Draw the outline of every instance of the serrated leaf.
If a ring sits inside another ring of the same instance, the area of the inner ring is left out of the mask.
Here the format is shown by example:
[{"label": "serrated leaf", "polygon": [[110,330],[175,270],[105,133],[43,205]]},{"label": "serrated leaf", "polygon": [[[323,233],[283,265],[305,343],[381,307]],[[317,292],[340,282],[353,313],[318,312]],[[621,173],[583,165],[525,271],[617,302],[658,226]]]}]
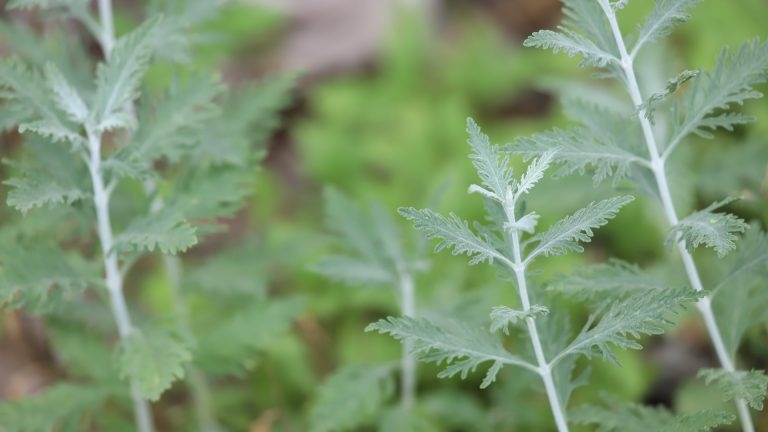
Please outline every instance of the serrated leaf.
[{"label": "serrated leaf", "polygon": [[330,432],[354,430],[369,423],[381,410],[386,402],[393,396],[395,387],[393,377],[393,368],[389,366],[346,366],[337,370],[320,385],[317,397],[309,415],[310,432]]},{"label": "serrated leaf", "polygon": [[618,49],[604,14],[598,1],[570,0],[564,0],[563,12],[566,17],[563,21],[563,25],[558,27],[559,32],[547,31],[540,31],[535,33],[524,42],[524,46],[533,46],[552,49],[556,52],[563,51],[572,56],[579,54],[584,58],[582,66],[592,65],[602,67],[617,63],[619,58]]},{"label": "serrated leaf", "polygon": [[714,249],[721,258],[736,247],[734,242],[737,238],[733,233],[743,233],[748,226],[743,220],[732,214],[713,211],[734,201],[733,199],[727,199],[712,204],[706,208],[690,215],[681,220],[671,229],[666,241],[668,245],[681,241],[685,243],[686,249],[691,252],[700,245],[703,244]]},{"label": "serrated leaf", "polygon": [[570,57],[579,56],[583,57],[582,67],[593,66],[604,67],[611,63],[619,63],[619,59],[609,53],[602,50],[587,38],[567,28],[560,26],[557,31],[546,30],[542,30],[535,32],[526,39],[523,44],[526,47],[534,47],[544,49],[550,49],[556,54],[562,51]]},{"label": "serrated leaf", "polygon": [[213,255],[202,262],[197,262],[185,268],[184,282],[185,288],[203,293],[204,295],[219,299],[238,299],[243,297],[260,299],[266,297],[268,267],[264,248],[256,244],[246,243],[245,245],[229,247]]},{"label": "serrated leaf", "polygon": [[725,400],[744,400],[754,409],[760,411],[763,409],[763,402],[768,392],[768,377],[765,372],[760,370],[744,371],[727,371],[723,369],[703,369],[698,372],[697,377],[704,379],[706,384],[716,386]]},{"label": "serrated leaf", "polygon": [[399,213],[408,220],[412,221],[416,229],[423,232],[428,239],[440,239],[435,248],[435,253],[447,248],[452,249],[452,255],[466,254],[470,258],[470,266],[486,261],[492,264],[494,260],[509,261],[498,252],[491,244],[475,235],[469,227],[467,223],[452,213],[447,217],[428,209],[419,210],[411,207],[398,209]]},{"label": "serrated leaf", "polygon": [[196,231],[174,208],[166,207],[161,210],[150,215],[135,219],[130,223],[128,227],[115,238],[114,251],[125,251],[152,252],[158,249],[164,254],[174,255],[185,251],[197,243]]},{"label": "serrated leaf", "polygon": [[76,254],[68,253],[51,246],[16,242],[14,247],[3,247],[0,252],[0,307],[12,310],[22,308],[38,312],[50,311],[56,305],[80,295],[90,282],[97,279],[98,273],[96,266]]},{"label": "serrated leaf", "polygon": [[177,179],[178,188],[168,200],[168,206],[175,209],[189,220],[210,225],[215,225],[218,218],[234,216],[237,211],[247,205],[247,198],[252,194],[254,181],[253,174],[250,169],[238,167],[209,167],[190,171],[189,175],[182,179]]},{"label": "serrated leaf", "polygon": [[211,372],[225,374],[241,372],[243,368],[252,362],[255,355],[266,348],[268,344],[283,336],[303,310],[304,304],[303,300],[299,298],[288,298],[284,299],[273,299],[252,303],[231,312],[229,316],[203,330],[198,333],[198,341],[199,353],[196,362],[204,369]]},{"label": "serrated leaf", "polygon": [[542,179],[546,170],[547,170],[554,159],[557,152],[556,148],[545,152],[539,157],[532,160],[529,164],[525,174],[520,179],[515,191],[515,194],[518,198],[523,195],[529,193],[532,188]]},{"label": "serrated leaf", "polygon": [[531,238],[528,242],[535,245],[526,258],[529,263],[539,255],[543,254],[547,256],[554,255],[563,255],[571,251],[582,252],[583,248],[578,242],[590,242],[593,235],[593,230],[602,226],[612,219],[623,206],[634,200],[633,196],[619,196],[598,202],[594,202],[559,221],[546,231]]},{"label": "serrated leaf", "polygon": [[534,368],[524,360],[509,353],[501,344],[498,338],[484,328],[471,326],[457,321],[445,320],[445,325],[439,326],[426,318],[398,317],[388,317],[366,327],[365,332],[376,331],[382,334],[388,334],[400,341],[413,341],[412,352],[420,361],[439,364],[445,362],[447,366],[437,376],[441,378],[452,377],[459,374],[463,380],[482,363],[492,362],[481,384],[481,388],[487,387],[494,381],[501,368],[507,364],[520,366],[530,369]]},{"label": "serrated leaf", "polygon": [[470,136],[468,143],[472,148],[474,152],[469,156],[484,186],[490,190],[495,195],[497,200],[501,201],[506,194],[508,188],[514,181],[512,168],[510,167],[509,155],[503,155],[500,150],[499,146],[491,144],[488,136],[484,134],[474,120],[470,118],[467,121],[467,132]]},{"label": "serrated leaf", "polygon": [[646,19],[644,23],[640,28],[631,51],[634,55],[642,46],[647,43],[667,36],[676,25],[686,23],[691,17],[688,11],[700,3],[700,0],[656,0],[654,10]]},{"label": "serrated leaf", "polygon": [[704,72],[694,79],[685,98],[673,107],[676,114],[673,132],[666,151],[671,151],[681,140],[691,133],[696,133],[705,137],[712,137],[705,128],[713,129],[719,127],[730,128],[734,125],[748,122],[751,118],[741,115],[730,116],[723,113],[718,113],[719,110],[727,110],[735,104],[741,105],[747,100],[762,97],[761,93],[755,90],[753,86],[765,82],[768,76],[765,72],[768,67],[768,42],[761,43],[759,39],[744,43],[737,52],[731,53],[726,49],[721,54],[713,71]]},{"label": "serrated leaf", "polygon": [[618,365],[618,360],[612,351],[610,345],[623,349],[642,349],[641,345],[634,340],[643,335],[656,335],[664,332],[663,325],[668,323],[665,317],[682,309],[689,303],[694,302],[702,295],[688,289],[672,288],[661,290],[655,290],[637,293],[627,298],[613,302],[597,322],[597,314],[592,315],[580,333],[552,362],[569,355],[580,354],[590,357],[600,355],[604,360],[608,360]]},{"label": "serrated leaf", "polygon": [[216,76],[200,76],[191,78],[169,91],[155,107],[145,107],[139,118],[139,126],[131,143],[124,149],[134,156],[149,162],[159,157],[167,157],[176,162],[185,152],[193,151],[193,145],[199,141],[201,129],[205,128],[211,119],[220,117],[221,110],[215,99],[223,93],[224,87]]},{"label": "serrated leaf", "polygon": [[88,429],[86,417],[100,408],[110,394],[109,390],[101,387],[76,384],[58,383],[39,394],[0,404],[0,427],[3,431],[16,432],[44,432],[64,430],[79,430]]},{"label": "serrated leaf", "polygon": [[515,310],[506,306],[496,306],[492,308],[490,315],[491,322],[490,329],[491,332],[496,332],[502,330],[504,334],[509,335],[509,326],[524,321],[528,318],[534,318],[540,315],[546,315],[550,312],[547,307],[539,305],[532,305],[527,311]]},{"label": "serrated leaf", "polygon": [[66,79],[55,65],[49,62],[45,67],[45,75],[47,83],[54,96],[54,100],[60,110],[69,115],[70,119],[78,123],[83,123],[86,119],[89,113],[88,108],[76,89],[69,84]]},{"label": "serrated leaf", "polygon": [[186,365],[193,359],[188,343],[176,334],[162,329],[157,328],[143,330],[135,329],[126,337],[121,340],[117,358],[117,367],[121,378],[130,380],[137,385],[142,396],[153,401],[158,400],[162,393],[170,387],[173,382],[184,377]]},{"label": "serrated leaf", "polygon": [[705,432],[733,422],[734,416],[730,413],[709,410],[701,411],[690,414],[676,415],[662,407],[653,407],[636,404],[620,403],[604,398],[606,406],[584,406],[577,409],[570,415],[570,421],[577,424],[597,425],[597,432]]},{"label": "serrated leaf", "polygon": [[158,17],[147,21],[130,33],[118,38],[106,62],[99,64],[97,69],[96,90],[92,114],[94,123],[99,130],[133,127],[128,120],[132,115],[130,111],[130,104],[137,98],[141,81],[149,65],[155,44],[156,28],[161,21]]},{"label": "serrated leaf", "polygon": [[655,122],[654,113],[656,108],[655,107],[658,103],[662,101],[679,90],[682,85],[692,79],[699,75],[699,71],[684,70],[674,78],[667,81],[665,88],[660,91],[654,93],[646,99],[645,103],[641,105],[638,109],[643,111],[646,119],[648,119],[653,125]]},{"label": "serrated leaf", "polygon": [[606,298],[613,299],[627,295],[654,290],[666,289],[667,285],[642,271],[638,266],[614,259],[610,259],[607,263],[580,266],[570,273],[559,275],[549,284],[549,288],[581,300],[594,299],[602,301]]}]

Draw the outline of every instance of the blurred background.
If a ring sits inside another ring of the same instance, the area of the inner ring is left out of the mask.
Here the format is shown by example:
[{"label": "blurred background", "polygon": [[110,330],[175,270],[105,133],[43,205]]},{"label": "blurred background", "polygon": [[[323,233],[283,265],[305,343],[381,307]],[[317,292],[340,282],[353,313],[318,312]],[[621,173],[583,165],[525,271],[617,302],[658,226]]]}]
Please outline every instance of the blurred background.
[{"label": "blurred background", "polygon": [[[271,431],[303,431],[320,383],[339,366],[393,361],[399,357],[400,345],[387,337],[362,332],[368,323],[399,311],[392,290],[345,286],[310,272],[311,265],[335,247],[323,226],[323,189],[331,185],[362,205],[372,200],[380,201],[409,237],[412,229],[395,215],[397,206],[431,207],[477,221],[484,216],[481,202],[466,195],[466,186],[475,181],[466,146],[465,119],[473,116],[497,144],[511,142],[515,137],[567,123],[560,102],[566,97],[622,104],[625,96],[605,80],[593,80],[577,59],[522,47],[522,40],[534,30],[556,26],[561,17],[558,0],[252,0],[230,2],[199,28],[206,41],[192,49],[195,67],[220,71],[226,82],[236,84],[279,74],[299,73],[291,105],[282,112],[279,129],[269,138],[265,160],[250,205],[227,222],[228,230],[209,237],[182,259],[194,264],[248,237],[257,246],[250,263],[259,269],[270,294],[299,294],[305,298],[305,310],[289,332],[276,339],[238,375],[211,378],[215,405],[230,430]],[[646,341],[644,351],[619,352],[622,368],[598,361],[592,362],[591,386],[576,391],[571,405],[598,400],[602,388],[625,400],[667,405],[683,412],[721,405],[718,395],[694,378],[699,367],[716,365],[703,324],[689,313],[666,335]],[[681,215],[733,194],[743,197],[732,209],[746,219],[764,225],[767,221],[768,102],[761,98],[743,109],[759,119],[755,124],[688,144],[674,162],[673,177]],[[546,397],[516,371],[505,371],[488,391],[479,391],[480,374],[464,381],[436,379],[437,367],[419,365],[419,395],[437,430],[547,431],[552,427]],[[711,68],[724,45],[734,47],[755,36],[765,37],[768,6],[764,0],[709,1],[695,8],[694,18],[643,59],[640,67],[667,71],[660,83],[685,68]],[[416,277],[418,314],[450,314],[483,320],[492,304],[517,304],[513,287],[496,280],[493,268],[467,266],[465,258],[433,253],[429,245],[424,255],[430,266]],[[549,260],[541,269],[540,281],[588,261],[602,261],[611,255],[661,272],[671,250],[662,247],[666,229],[654,202],[641,198],[622,211],[616,220],[600,231],[587,253]],[[0,343],[0,396],[7,401],[38,392],[62,377],[42,319],[21,312],[3,313]],[[546,226],[585,203],[616,193],[606,185],[594,188],[588,175],[546,181],[530,201]],[[158,286],[166,283],[157,266],[146,264],[128,281],[127,294],[145,309],[161,316],[169,305]],[[190,430],[184,386],[179,383],[153,406],[162,430]],[[766,369],[768,357],[767,327],[752,330],[740,354],[745,368]],[[32,12],[3,12],[6,24],[0,26],[0,55],[15,41],[11,22],[39,30],[47,24]],[[133,26],[141,14],[138,1],[115,1],[118,33]],[[651,2],[633,1],[622,16],[624,28],[634,28],[649,10]],[[14,132],[3,137],[0,157],[12,157],[18,146]],[[700,257],[704,274],[714,255],[703,252]],[[575,317],[586,317],[586,311],[569,305]],[[4,207],[0,216],[9,219],[12,211]],[[761,419],[761,430],[768,430],[768,418]],[[740,166],[739,175],[724,167]]]}]

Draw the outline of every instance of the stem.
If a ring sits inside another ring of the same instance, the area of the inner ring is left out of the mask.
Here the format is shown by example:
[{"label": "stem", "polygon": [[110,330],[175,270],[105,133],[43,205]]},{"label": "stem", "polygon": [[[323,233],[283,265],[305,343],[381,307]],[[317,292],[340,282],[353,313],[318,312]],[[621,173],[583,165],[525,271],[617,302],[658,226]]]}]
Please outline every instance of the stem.
[{"label": "stem", "polygon": [[[187,367],[187,383],[191,393],[200,432],[217,432],[222,430],[215,417],[212,405],[212,399],[209,385],[205,376],[198,368],[191,365]],[[189,310],[181,292],[182,262],[177,256],[163,255],[163,263],[169,283],[172,303],[179,322],[179,326],[185,338],[192,338]]]},{"label": "stem", "polygon": [[[112,310],[121,340],[124,340],[133,330],[123,291],[123,277],[119,269],[117,253],[113,249],[114,242],[109,209],[109,201],[112,188],[105,187],[102,170],[101,147],[101,134],[94,131],[90,127],[86,127],[89,149],[89,158],[87,162],[93,189],[93,198],[97,219],[98,234],[101,245],[104,263],[106,284],[108,291]],[[114,45],[114,31],[111,0],[98,0],[98,6],[101,22],[101,34],[98,39],[102,47],[105,58],[109,56]],[[139,387],[135,380],[131,380],[130,387],[137,427],[140,432],[153,432],[154,428],[149,404],[141,395]]]},{"label": "stem", "polygon": [[[101,163],[101,136],[88,129],[87,132],[90,155],[88,165],[93,191],[93,198],[97,220],[97,229],[102,251],[105,274],[105,280],[110,300],[111,307],[120,337],[123,340],[130,335],[133,329],[123,293],[123,279],[118,266],[117,254],[113,249],[114,242],[109,209],[109,202],[110,196],[104,184]],[[153,428],[149,406],[147,402],[141,395],[137,383],[132,380],[130,386],[135,415],[139,431],[144,432],[152,432]]]},{"label": "stem", "polygon": [[[660,198],[667,221],[670,226],[675,226],[679,221],[671,195],[665,169],[665,159],[661,155],[650,121],[646,117],[644,109],[638,109],[637,116],[640,123],[651,160],[651,168],[656,181]],[[600,0],[600,4],[609,21],[615,40],[621,56],[620,65],[624,72],[628,91],[634,105],[640,108],[644,103],[634,71],[633,58],[628,53],[613,10],[606,0]],[[711,306],[711,298],[706,294],[697,302],[697,306],[703,318],[717,355],[723,369],[731,373],[735,372],[735,367],[726,349]],[[698,293],[704,290],[694,259],[687,249],[683,240],[678,237],[677,246],[683,261],[686,272],[691,285]],[[736,404],[743,432],[754,432],[754,426],[746,402],[742,399],[737,399]]]},{"label": "stem", "polygon": [[[410,410],[414,402],[416,390],[416,360],[412,354],[413,344],[413,340],[407,339],[403,341],[403,348],[401,360],[401,403],[404,409]],[[403,316],[411,317],[415,317],[415,305],[414,284],[412,276],[406,271],[399,271],[400,277],[399,283],[401,298],[401,312]]]},{"label": "stem", "polygon": [[[538,365],[538,373],[542,378],[558,431],[563,432],[568,432],[568,427],[564,410],[561,405],[552,375],[552,368],[546,359],[535,322],[533,318],[529,316],[526,320],[527,327]],[[513,268],[516,278],[518,291],[523,309],[526,314],[530,309],[530,302],[528,294],[525,272],[526,267],[522,259],[519,234],[518,230],[512,229],[512,240],[514,264]],[[507,218],[513,227],[516,221],[514,213],[514,202],[503,204]]]}]

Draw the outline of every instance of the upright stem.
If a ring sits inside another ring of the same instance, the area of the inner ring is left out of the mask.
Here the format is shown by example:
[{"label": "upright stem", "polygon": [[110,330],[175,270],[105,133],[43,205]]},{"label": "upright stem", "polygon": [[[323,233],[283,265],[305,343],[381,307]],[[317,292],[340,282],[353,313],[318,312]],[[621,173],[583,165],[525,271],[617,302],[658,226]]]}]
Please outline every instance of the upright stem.
[{"label": "upright stem", "polygon": [[[675,226],[679,221],[671,195],[665,169],[665,163],[656,140],[651,123],[646,117],[645,109],[639,108],[637,114],[650,157],[651,168],[655,178],[660,198],[667,221],[670,226]],[[633,57],[628,54],[614,11],[606,0],[600,0],[600,4],[609,21],[620,55],[620,65],[625,75],[627,87],[634,106],[639,107],[643,106],[643,100],[636,77],[633,64]],[[724,370],[733,373],[736,369],[726,349],[711,306],[711,298],[707,294],[697,302],[697,306],[702,316],[720,362]],[[703,291],[703,286],[694,259],[687,249],[683,240],[678,237],[677,246],[683,261],[688,278],[693,289],[699,292]],[[754,432],[754,425],[746,401],[737,398],[736,403],[742,427],[744,432]]]},{"label": "upright stem", "polygon": [[[190,365],[187,369],[187,381],[191,393],[200,432],[217,432],[221,429],[215,418],[212,406],[212,399],[206,376],[197,368]],[[177,256],[163,255],[163,263],[169,283],[172,303],[179,322],[179,326],[185,337],[192,338],[191,327],[188,308],[181,292],[181,286],[182,270],[181,261]]]},{"label": "upright stem", "polygon": [[[412,354],[413,341],[409,339],[403,340],[403,348],[401,360],[401,403],[404,409],[410,410],[414,402],[416,390],[416,360]],[[401,312],[403,316],[411,317],[415,317],[415,304],[414,283],[411,274],[405,270],[401,270],[399,283],[401,298]]]},{"label": "upright stem", "polygon": [[[552,374],[552,366],[547,362],[539,336],[534,318],[528,316],[525,320],[538,365],[538,372],[543,381],[558,431],[567,432],[568,427],[564,410],[561,405]],[[512,230],[512,240],[514,264],[513,268],[516,278],[519,295],[524,313],[529,312],[531,307],[529,299],[525,274],[525,265],[522,259],[519,231]],[[514,203],[508,203],[504,205],[507,218],[511,226],[515,226]]]},{"label": "upright stem", "polygon": [[[100,135],[88,129],[89,158],[88,165],[93,191],[93,198],[97,220],[97,230],[101,245],[105,276],[105,280],[112,310],[121,339],[125,338],[131,333],[133,329],[122,289],[123,281],[118,264],[117,255],[113,248],[114,243],[109,210],[110,192],[105,186],[102,174],[101,145],[101,139]],[[149,406],[146,400],[141,395],[136,381],[131,381],[130,386],[136,420],[139,431],[144,432],[152,432],[153,428]]]},{"label": "upright stem", "polygon": [[[89,150],[88,167],[91,179],[93,191],[93,198],[97,220],[98,235],[100,240],[104,264],[106,284],[110,299],[111,306],[121,340],[125,339],[133,330],[123,291],[123,278],[119,269],[117,253],[113,249],[114,243],[109,206],[110,195],[111,191],[105,187],[102,169],[101,148],[101,134],[90,128],[86,128]],[[98,0],[98,6],[101,23],[101,35],[99,39],[105,57],[109,56],[114,45],[114,31],[111,0]],[[154,428],[151,413],[148,402],[142,397],[138,385],[135,380],[131,380],[130,387],[137,427],[140,432],[153,432]]]}]

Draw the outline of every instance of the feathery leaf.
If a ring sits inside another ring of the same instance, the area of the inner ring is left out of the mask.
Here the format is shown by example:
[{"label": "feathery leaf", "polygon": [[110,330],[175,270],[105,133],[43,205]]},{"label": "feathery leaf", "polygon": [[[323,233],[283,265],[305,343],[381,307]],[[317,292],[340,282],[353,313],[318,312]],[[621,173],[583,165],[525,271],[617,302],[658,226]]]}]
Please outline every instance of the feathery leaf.
[{"label": "feathery leaf", "polygon": [[698,372],[697,378],[704,378],[706,385],[714,385],[719,389],[721,394],[725,400],[745,400],[754,409],[760,411],[763,409],[763,402],[768,392],[768,377],[763,370],[741,371],[727,371],[723,369],[703,369]]},{"label": "feathery leaf", "polygon": [[146,216],[134,219],[125,230],[115,238],[114,251],[143,251],[152,252],[157,248],[164,254],[174,255],[185,251],[197,243],[196,230],[179,214],[177,210],[170,207],[165,207],[161,210]]},{"label": "feathery leaf", "polygon": [[656,0],[654,10],[646,19],[644,23],[640,28],[631,52],[636,53],[644,44],[667,36],[676,25],[686,23],[691,17],[688,11],[697,5],[702,0]]},{"label": "feathery leaf", "polygon": [[734,201],[733,199],[728,199],[711,204],[706,208],[690,215],[681,220],[671,229],[667,238],[667,244],[673,244],[679,241],[683,241],[690,252],[702,244],[714,249],[721,258],[736,247],[734,242],[737,238],[734,233],[743,233],[748,226],[743,220],[732,214],[726,213],[717,213],[713,211]]}]

